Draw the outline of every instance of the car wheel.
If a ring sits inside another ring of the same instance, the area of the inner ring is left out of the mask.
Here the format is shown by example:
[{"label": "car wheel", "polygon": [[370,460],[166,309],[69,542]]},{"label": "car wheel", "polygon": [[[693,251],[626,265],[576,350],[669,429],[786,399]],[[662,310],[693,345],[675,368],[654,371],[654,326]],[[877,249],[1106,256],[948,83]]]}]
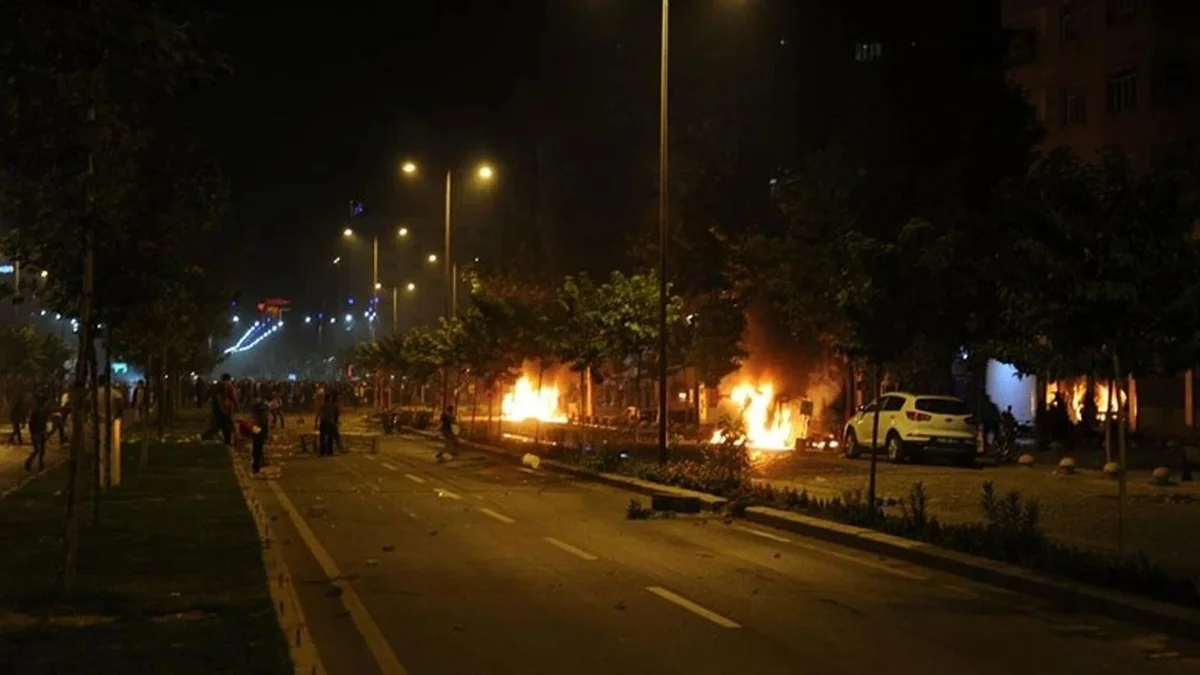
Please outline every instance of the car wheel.
[{"label": "car wheel", "polygon": [[905,455],[903,444],[899,436],[894,433],[887,438],[886,445],[887,455],[890,462],[895,463],[900,463],[904,461]]},{"label": "car wheel", "polygon": [[852,459],[857,458],[860,452],[860,449],[855,432],[851,429],[847,429],[844,439],[845,451],[844,453],[846,457]]}]

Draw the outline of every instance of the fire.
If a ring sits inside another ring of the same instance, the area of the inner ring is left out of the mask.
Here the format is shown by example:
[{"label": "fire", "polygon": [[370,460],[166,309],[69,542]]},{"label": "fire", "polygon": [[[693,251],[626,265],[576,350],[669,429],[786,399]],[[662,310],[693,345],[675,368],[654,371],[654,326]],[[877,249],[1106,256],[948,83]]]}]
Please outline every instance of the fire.
[{"label": "fire", "polygon": [[546,422],[564,423],[568,421],[567,415],[559,409],[560,390],[554,386],[544,386],[539,389],[535,388],[527,376],[523,376],[516,383],[513,390],[503,397],[501,406],[502,418],[511,421],[525,421],[534,420]]},{"label": "fire", "polygon": [[[789,450],[793,449],[797,431],[793,422],[793,412],[790,406],[777,404],[774,385],[768,382],[756,387],[750,384],[742,384],[732,390],[730,400],[739,407],[744,425],[748,447],[765,450]],[[711,442],[720,444],[725,439],[719,430],[712,435]]]},{"label": "fire", "polygon": [[[1072,422],[1079,422],[1082,417],[1087,388],[1086,381],[1078,381],[1073,386],[1069,385],[1064,386],[1063,394],[1068,404],[1068,414]],[[1118,406],[1118,400],[1113,400],[1108,384],[1097,381],[1094,385],[1095,395],[1094,401],[1097,409],[1097,419],[1102,421],[1107,418],[1110,406],[1115,410]],[[1058,383],[1050,382],[1047,386],[1047,405],[1052,404],[1059,389]],[[1119,404],[1123,406],[1127,399],[1125,392],[1118,389]]]}]

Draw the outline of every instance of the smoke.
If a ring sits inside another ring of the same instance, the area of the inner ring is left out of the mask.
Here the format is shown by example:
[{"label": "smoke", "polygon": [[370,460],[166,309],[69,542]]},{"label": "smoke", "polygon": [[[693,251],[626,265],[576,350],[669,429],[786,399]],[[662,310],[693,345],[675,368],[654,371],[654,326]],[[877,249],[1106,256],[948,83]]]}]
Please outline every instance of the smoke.
[{"label": "smoke", "polygon": [[742,342],[748,354],[740,369],[723,380],[720,389],[724,396],[735,386],[748,381],[753,384],[769,381],[775,384],[779,394],[796,398],[806,398],[814,403],[814,418],[821,419],[837,401],[842,391],[843,373],[840,363],[824,358],[817,349],[807,349],[797,344],[787,333],[786,328],[771,319],[775,314],[760,303],[747,310],[747,323]]}]

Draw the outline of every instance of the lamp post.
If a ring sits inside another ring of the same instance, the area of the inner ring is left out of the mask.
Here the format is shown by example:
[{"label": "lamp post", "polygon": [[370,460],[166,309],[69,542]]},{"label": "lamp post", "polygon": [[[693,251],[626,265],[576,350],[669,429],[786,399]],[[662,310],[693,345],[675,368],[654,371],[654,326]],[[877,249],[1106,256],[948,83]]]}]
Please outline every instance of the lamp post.
[{"label": "lamp post", "polygon": [[[453,260],[452,239],[452,201],[454,177],[454,169],[448,169],[445,174],[444,185],[444,231],[443,270],[445,286],[445,298],[444,317],[448,320],[456,316],[456,302],[454,288],[454,280],[455,268]],[[474,172],[478,180],[487,183],[493,180],[495,173],[489,164],[479,164]],[[419,166],[414,161],[405,161],[401,166],[401,171],[405,176],[414,177],[419,173]],[[442,407],[444,408],[449,400],[449,378],[443,373]],[[436,258],[432,255],[429,262],[436,262]]]},{"label": "lamp post", "polygon": [[659,408],[658,441],[660,462],[665,464],[668,459],[668,369],[667,365],[668,331],[667,309],[668,305],[667,258],[668,233],[667,229],[668,213],[668,145],[669,127],[668,120],[669,32],[669,0],[661,0],[661,28],[659,112],[659,184],[658,207],[659,245],[659,381],[658,402]]},{"label": "lamp post", "polygon": [[[398,321],[398,308],[399,286],[394,286],[392,290],[392,332],[393,338],[399,334]],[[410,293],[416,291],[416,285],[410,281],[405,287],[405,290]]]}]

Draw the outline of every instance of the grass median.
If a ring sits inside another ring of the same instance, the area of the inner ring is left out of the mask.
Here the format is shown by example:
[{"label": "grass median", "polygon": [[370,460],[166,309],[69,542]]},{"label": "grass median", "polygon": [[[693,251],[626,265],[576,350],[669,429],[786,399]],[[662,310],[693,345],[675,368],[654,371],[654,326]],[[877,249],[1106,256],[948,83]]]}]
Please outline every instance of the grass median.
[{"label": "grass median", "polygon": [[290,673],[292,669],[286,643],[277,623],[266,584],[258,537],[224,448],[190,443],[166,443],[152,447],[148,468],[138,471],[136,450],[126,447],[124,485],[105,494],[99,526],[82,523],[77,586],[69,598],[52,591],[60,558],[66,466],[0,501],[0,537],[5,549],[0,566],[0,672],[39,673]]}]

